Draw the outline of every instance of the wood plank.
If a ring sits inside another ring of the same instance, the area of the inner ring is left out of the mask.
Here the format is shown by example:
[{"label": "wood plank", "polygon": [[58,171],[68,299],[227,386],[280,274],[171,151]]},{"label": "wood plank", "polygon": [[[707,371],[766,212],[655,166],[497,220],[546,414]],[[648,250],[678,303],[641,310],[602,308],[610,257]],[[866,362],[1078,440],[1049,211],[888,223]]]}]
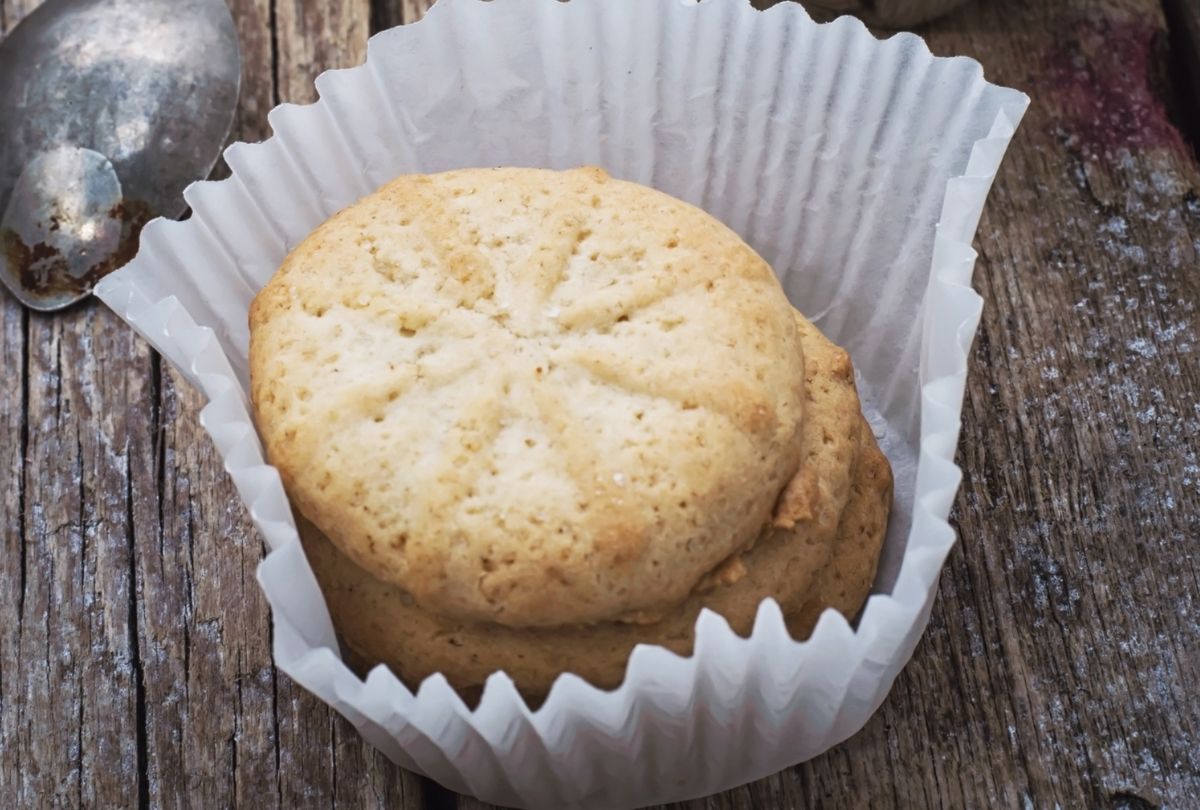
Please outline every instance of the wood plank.
[{"label": "wood plank", "polygon": [[[316,804],[366,806],[369,796],[403,809],[420,806],[421,781],[387,764],[341,718],[279,673],[271,665],[269,613],[253,576],[263,550],[197,417],[202,400],[105,308],[90,302],[59,316],[30,316],[6,293],[0,300],[5,377],[0,393],[0,437],[3,453],[4,559],[0,566],[0,606],[16,619],[0,629],[0,790],[18,806],[308,806]],[[269,133],[265,115],[277,98],[270,0],[231,0],[243,48],[244,84],[235,137],[259,140]],[[338,51],[348,62],[360,60],[364,38],[352,24],[346,31],[291,30],[336,45],[344,34],[354,43]],[[6,0],[0,22],[12,26],[35,3]],[[284,74],[298,83],[299,70],[285,65]],[[285,40],[284,59],[291,60],[294,40]],[[308,58],[325,59],[325,52],[308,50]]]},{"label": "wood plank", "polygon": [[230,141],[258,142],[271,135],[266,115],[278,102],[275,79],[275,64],[273,22],[273,0],[227,0],[237,28],[242,66],[242,81],[237,112]]},{"label": "wood plank", "polygon": [[148,421],[153,401],[145,385],[150,355],[127,330],[114,328],[115,316],[94,307],[81,307],[59,316],[29,316],[23,415],[28,427],[17,526],[6,526],[6,547],[19,540],[19,580],[5,567],[4,610],[16,619],[17,639],[8,638],[4,657],[2,779],[19,806],[78,805],[121,807],[136,805],[141,752],[138,693],[139,652],[134,620],[139,603],[131,563],[130,515],[142,514],[153,500],[139,497],[130,485],[131,476],[154,495],[149,434],[139,427]]},{"label": "wood plank", "polygon": [[[136,426],[147,418],[151,405],[144,384],[150,355],[111,314],[86,305],[57,316],[26,315],[5,291],[2,301],[7,375],[16,379],[5,388],[5,430],[11,435],[19,418],[18,464],[5,478],[5,551],[20,563],[5,565],[0,590],[5,615],[15,618],[3,635],[3,676],[0,680],[0,782],[16,807],[83,805],[125,807],[138,803],[139,707],[135,688],[139,653],[129,618],[137,598],[131,564],[132,544],[128,516],[145,505],[129,497],[131,469],[150,470],[148,443]],[[12,26],[37,3],[8,1],[4,5],[4,25]]]},{"label": "wood plank", "polygon": [[10,619],[0,623],[0,784],[12,795],[17,795],[22,778],[18,756],[20,736],[34,725],[20,697],[25,689],[21,682],[26,673],[20,662],[21,627],[24,614],[28,562],[24,545],[25,529],[25,462],[28,433],[26,417],[28,392],[26,351],[27,315],[11,295],[0,292],[0,368],[4,372],[0,377],[0,512],[3,516],[0,553],[0,610]]},{"label": "wood plank", "polygon": [[[268,614],[252,576],[262,550],[208,440],[196,422],[201,398],[155,358],[152,374],[156,409],[152,422],[142,427],[154,437],[153,490],[159,505],[137,548],[137,568],[145,606],[138,625],[142,655],[146,748],[143,781],[147,802],[153,806],[229,806],[265,794],[276,797],[278,774],[274,711],[274,671],[270,661]],[[269,0],[235,0],[231,3],[240,38],[244,79],[234,135],[255,141],[269,134],[265,116],[273,102],[272,63]]]},{"label": "wood plank", "polygon": [[[974,773],[992,774],[1015,802],[1028,795],[1035,804],[1186,806],[1200,791],[1200,764],[1194,760],[1200,720],[1188,686],[1200,676],[1200,633],[1189,604],[1200,572],[1193,545],[1200,536],[1200,476],[1194,473],[1200,418],[1193,405],[1200,381],[1197,239],[1200,235],[1200,168],[1166,111],[1184,88],[1165,77],[1166,24],[1156,2],[1071,3],[983,7],[969,27],[958,16],[930,34],[934,50],[979,53],[994,79],[1028,89],[1035,101],[988,210],[981,236],[977,285],[987,302],[968,400],[961,459],[968,472],[956,511],[964,543],[943,580],[943,633],[935,660],[951,660],[958,674],[926,693],[932,698],[957,683],[956,698],[929,736],[931,761],[950,764],[942,778],[965,781]],[[972,736],[955,733],[965,717]]]},{"label": "wood plank", "polygon": [[302,0],[275,0],[276,32],[278,48],[277,83],[280,100],[303,104],[316,99],[313,79],[324,70],[357,65],[363,61],[370,28],[371,0],[343,0],[337,3],[313,3]]},{"label": "wood plank", "polygon": [[[28,314],[6,290],[0,293],[0,398],[0,515],[4,516],[0,524],[0,610],[10,620],[0,623],[0,788],[15,801],[34,802],[36,781],[27,774],[23,765],[30,760],[34,734],[40,732],[41,705],[25,699],[34,686],[25,683],[33,678],[32,667],[25,665],[21,656],[29,560],[25,542],[26,465],[28,433]],[[0,37],[12,29],[29,9],[15,0],[0,0]]]}]

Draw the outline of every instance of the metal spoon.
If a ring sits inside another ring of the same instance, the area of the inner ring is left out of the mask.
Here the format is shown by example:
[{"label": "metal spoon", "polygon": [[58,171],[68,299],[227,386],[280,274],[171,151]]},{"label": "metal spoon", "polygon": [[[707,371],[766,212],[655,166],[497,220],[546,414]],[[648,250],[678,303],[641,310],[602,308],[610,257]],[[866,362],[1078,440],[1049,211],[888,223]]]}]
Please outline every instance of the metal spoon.
[{"label": "metal spoon", "polygon": [[20,175],[0,223],[0,262],[5,264],[6,277],[15,274],[20,283],[16,295],[29,306],[40,309],[54,309],[77,301],[80,289],[92,287],[96,280],[132,257],[124,254],[136,241],[136,234],[130,239],[131,223],[121,221],[123,211],[121,185],[109,160],[94,151],[72,147],[62,147],[34,158]]},{"label": "metal spoon", "polygon": [[[26,306],[49,312],[85,297],[98,279],[133,255],[142,224],[155,216],[178,217],[186,208],[181,192],[191,182],[209,175],[232,126],[240,84],[240,58],[234,22],[223,0],[49,0],[24,19],[0,45],[0,278]],[[77,227],[67,231],[64,216]]]}]

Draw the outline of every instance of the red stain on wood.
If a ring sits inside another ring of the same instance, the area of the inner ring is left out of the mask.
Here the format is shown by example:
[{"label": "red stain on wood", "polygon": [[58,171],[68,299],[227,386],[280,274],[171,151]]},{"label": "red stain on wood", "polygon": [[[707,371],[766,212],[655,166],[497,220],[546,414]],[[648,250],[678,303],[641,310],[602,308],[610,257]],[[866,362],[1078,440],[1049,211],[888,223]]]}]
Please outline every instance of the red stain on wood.
[{"label": "red stain on wood", "polygon": [[1085,151],[1102,155],[1121,148],[1164,147],[1170,149],[1186,150],[1182,136],[1170,120],[1163,100],[1156,89],[1155,74],[1163,60],[1162,30],[1143,22],[1120,22],[1102,19],[1080,19],[1071,35],[1063,38],[1058,46],[1046,56],[1040,84],[1045,97],[1051,100],[1063,126]]}]

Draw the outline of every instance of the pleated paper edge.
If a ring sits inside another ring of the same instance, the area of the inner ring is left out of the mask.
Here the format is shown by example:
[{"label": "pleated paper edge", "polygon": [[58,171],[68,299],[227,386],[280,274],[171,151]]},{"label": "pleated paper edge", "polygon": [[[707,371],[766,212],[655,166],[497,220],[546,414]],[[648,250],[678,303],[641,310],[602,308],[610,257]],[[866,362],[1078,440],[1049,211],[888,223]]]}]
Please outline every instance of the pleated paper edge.
[{"label": "pleated paper edge", "polygon": [[[209,328],[198,325],[173,295],[152,301],[137,288],[135,263],[101,282],[96,294],[196,384],[210,400],[200,415],[253,518],[271,549],[258,571],[276,620],[275,658],[281,668],[359,725],[367,721],[423,738],[436,749],[444,735],[461,739],[475,732],[484,746],[499,749],[532,728],[548,749],[581,722],[606,732],[616,742],[627,729],[642,689],[658,672],[671,671],[695,686],[706,646],[744,645],[748,654],[768,640],[775,652],[782,643],[797,657],[831,640],[856,653],[856,664],[826,738],[825,748],[854,733],[882,700],[922,633],[941,567],[956,538],[946,519],[962,475],[953,458],[959,427],[969,348],[977,330],[982,301],[969,285],[976,253],[970,247],[987,192],[1029,99],[1016,92],[1001,108],[988,136],[975,142],[965,174],[948,181],[924,311],[925,339],[921,355],[922,424],[916,501],[909,546],[891,594],[871,596],[855,632],[838,613],[827,611],[809,641],[794,643],[787,635],[778,606],[769,600],[760,607],[753,634],[746,640],[735,635],[719,616],[706,612],[697,622],[697,655],[685,659],[658,648],[640,648],[632,655],[625,684],[615,692],[601,692],[574,676],[562,676],[541,708],[532,712],[504,674],[492,675],[480,706],[471,711],[438,675],[425,680],[415,695],[381,667],[361,681],[335,656],[336,640],[327,614],[295,623],[287,596],[273,592],[268,580],[280,574],[295,586],[298,576],[317,586],[304,558],[277,470],[264,463],[245,397],[228,360]],[[175,232],[195,224],[155,221],[143,233],[143,251],[166,247]],[[394,737],[371,740],[398,762],[423,772],[442,770],[437,764],[415,761]],[[899,637],[883,630],[906,622],[909,630]],[[580,704],[601,712],[573,712]]]}]

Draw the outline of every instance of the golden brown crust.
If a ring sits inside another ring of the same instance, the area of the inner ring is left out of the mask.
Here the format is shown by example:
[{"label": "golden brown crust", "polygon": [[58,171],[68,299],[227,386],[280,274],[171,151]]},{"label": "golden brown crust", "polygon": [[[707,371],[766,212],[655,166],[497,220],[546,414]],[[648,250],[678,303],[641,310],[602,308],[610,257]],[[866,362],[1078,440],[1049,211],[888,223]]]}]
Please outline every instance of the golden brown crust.
[{"label": "golden brown crust", "polygon": [[616,181],[596,171],[472,170],[399,179],[328,221],[296,249],[251,306],[251,393],[260,434],[295,506],[362,567],[405,590],[422,608],[461,620],[525,628],[613,620],[654,621],[676,607],[717,565],[754,542],[771,518],[777,495],[801,464],[804,380],[793,358],[801,349],[791,310],[768,266],[733,233],[700,210],[641,186]]},{"label": "golden brown crust", "polygon": [[817,576],[809,598],[797,611],[787,617],[789,631],[797,638],[808,637],[825,608],[833,608],[852,620],[856,616],[872,586],[885,537],[892,498],[893,480],[890,466],[872,437],[863,447],[849,505],[843,516],[836,543],[827,564]]},{"label": "golden brown crust", "polygon": [[368,576],[301,518],[301,535],[340,633],[360,664],[386,663],[410,685],[437,671],[466,694],[476,691],[490,673],[502,668],[529,697],[543,696],[559,673],[570,670],[602,688],[619,685],[630,652],[637,643],[659,644],[682,654],[690,653],[695,618],[704,606],[724,615],[736,632],[748,635],[762,598],[773,597],[780,603],[795,638],[806,638],[824,606],[832,606],[852,618],[869,592],[885,531],[891,496],[891,472],[860,412],[851,369],[844,353],[797,315],[806,364],[806,388],[812,395],[803,432],[804,466],[779,500],[775,527],[766,530],[752,548],[719,564],[684,601],[666,616],[649,623],[608,622],[560,627],[520,629],[449,619],[421,609],[403,590]]}]

